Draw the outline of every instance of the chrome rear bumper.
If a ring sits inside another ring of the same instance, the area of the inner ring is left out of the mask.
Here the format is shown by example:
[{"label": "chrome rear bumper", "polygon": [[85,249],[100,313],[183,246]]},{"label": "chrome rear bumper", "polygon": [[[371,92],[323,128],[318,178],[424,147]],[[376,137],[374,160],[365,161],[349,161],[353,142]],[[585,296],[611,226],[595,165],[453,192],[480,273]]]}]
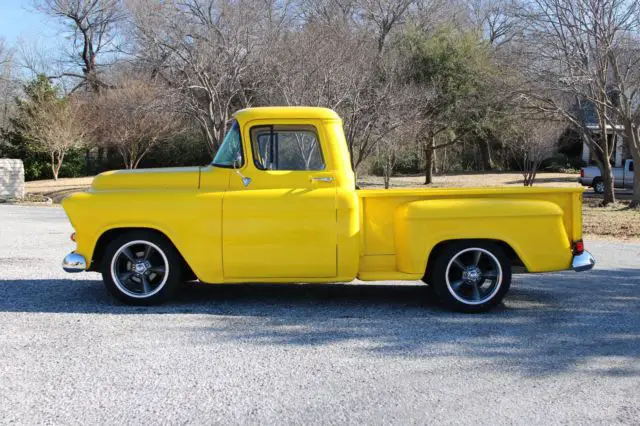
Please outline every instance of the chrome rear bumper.
[{"label": "chrome rear bumper", "polygon": [[592,269],[595,265],[595,260],[589,252],[585,251],[583,253],[574,256],[572,262],[572,269],[577,272],[586,271]]},{"label": "chrome rear bumper", "polygon": [[70,273],[81,272],[86,270],[87,266],[86,261],[84,257],[74,252],[70,252],[62,261],[62,266],[63,270]]}]

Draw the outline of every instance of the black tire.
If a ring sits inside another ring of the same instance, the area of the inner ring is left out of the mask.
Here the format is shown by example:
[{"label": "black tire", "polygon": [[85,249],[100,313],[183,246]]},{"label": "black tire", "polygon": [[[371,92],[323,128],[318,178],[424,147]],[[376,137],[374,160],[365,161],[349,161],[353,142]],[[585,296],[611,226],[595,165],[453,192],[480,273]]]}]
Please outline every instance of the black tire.
[{"label": "black tire", "polygon": [[512,274],[510,261],[501,248],[496,244],[485,241],[462,240],[449,243],[438,253],[430,270],[430,282],[435,292],[442,303],[454,310],[469,313],[484,312],[500,304],[510,287]]},{"label": "black tire", "polygon": [[136,230],[121,234],[107,245],[103,258],[101,270],[104,284],[108,291],[115,297],[125,303],[133,305],[154,305],[162,303],[171,298],[181,282],[182,269],[182,261],[180,255],[171,243],[162,235],[152,231]]},{"label": "black tire", "polygon": [[598,177],[596,177],[595,179],[594,177],[593,184],[592,182],[594,192],[600,194],[604,193],[604,184],[602,179]]}]

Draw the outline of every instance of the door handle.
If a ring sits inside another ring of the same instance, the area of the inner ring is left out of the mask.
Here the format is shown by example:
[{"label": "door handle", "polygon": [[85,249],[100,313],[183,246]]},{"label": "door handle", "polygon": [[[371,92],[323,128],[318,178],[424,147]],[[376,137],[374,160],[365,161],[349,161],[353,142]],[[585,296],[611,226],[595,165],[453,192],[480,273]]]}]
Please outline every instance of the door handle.
[{"label": "door handle", "polygon": [[311,181],[314,182],[323,182],[328,183],[333,182],[334,178],[332,177],[311,177]]}]

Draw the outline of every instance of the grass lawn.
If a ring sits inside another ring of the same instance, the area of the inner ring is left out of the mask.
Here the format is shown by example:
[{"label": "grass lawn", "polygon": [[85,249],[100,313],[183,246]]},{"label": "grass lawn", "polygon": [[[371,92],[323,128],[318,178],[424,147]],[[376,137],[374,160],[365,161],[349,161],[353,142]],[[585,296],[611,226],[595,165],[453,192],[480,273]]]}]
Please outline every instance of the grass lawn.
[{"label": "grass lawn", "polygon": [[583,203],[583,231],[586,236],[593,235],[625,240],[630,239],[640,239],[640,210],[636,209],[628,209],[629,201],[620,201],[615,204],[604,207],[599,207],[600,198],[589,198],[585,197]]},{"label": "grass lawn", "polygon": [[[615,205],[604,208],[598,206],[600,199],[589,189],[585,194],[583,208],[584,235],[618,239],[640,239],[640,211],[628,209],[628,201],[622,200]],[[490,174],[463,174],[434,177],[434,183],[429,187],[456,187],[516,185],[522,185],[522,176],[517,173],[494,173]],[[42,196],[52,198],[54,203],[58,203],[70,193],[87,190],[91,184],[92,176],[83,178],[35,181],[26,183],[26,192],[35,198]],[[550,173],[540,173],[535,183],[536,186],[552,186],[559,187],[578,186],[578,175],[574,174]],[[404,176],[392,178],[391,188],[424,188],[424,176]],[[365,176],[358,179],[359,185],[363,188],[383,188],[383,181],[381,177]],[[624,194],[619,198],[625,198]]]}]

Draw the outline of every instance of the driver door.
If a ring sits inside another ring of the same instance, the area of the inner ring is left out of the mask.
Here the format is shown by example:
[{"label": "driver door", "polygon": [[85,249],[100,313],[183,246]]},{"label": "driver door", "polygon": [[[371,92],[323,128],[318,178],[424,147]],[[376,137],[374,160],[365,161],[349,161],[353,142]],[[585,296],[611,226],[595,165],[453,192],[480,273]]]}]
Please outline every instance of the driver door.
[{"label": "driver door", "polygon": [[222,235],[224,279],[261,279],[288,280],[296,278],[307,279],[328,279],[337,276],[337,221],[335,180],[325,159],[319,123],[311,126],[307,120],[303,123],[290,122],[257,122],[253,121],[243,129],[243,144],[246,154],[244,164],[238,171],[252,181],[245,187],[240,176],[231,175],[229,187],[223,198],[223,230]]}]

